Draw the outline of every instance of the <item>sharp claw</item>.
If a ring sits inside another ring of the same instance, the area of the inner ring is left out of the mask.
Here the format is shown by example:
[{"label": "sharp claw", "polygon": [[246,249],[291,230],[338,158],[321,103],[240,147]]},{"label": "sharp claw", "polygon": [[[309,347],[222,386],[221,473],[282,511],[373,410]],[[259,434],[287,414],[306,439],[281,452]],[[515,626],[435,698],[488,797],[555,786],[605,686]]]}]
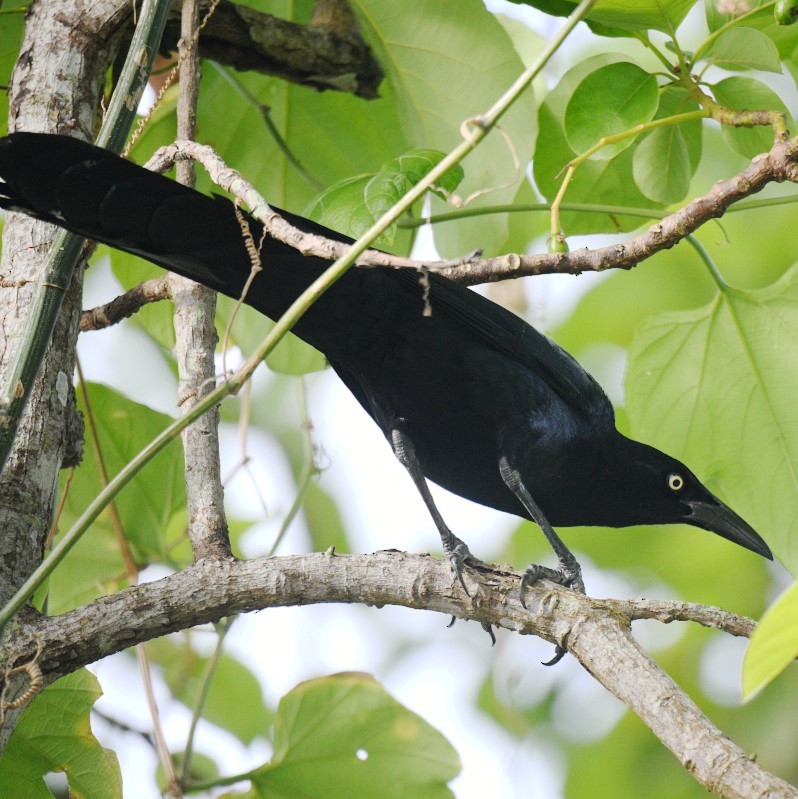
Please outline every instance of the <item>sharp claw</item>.
[{"label": "sharp claw", "polygon": [[550,660],[546,662],[542,662],[542,665],[549,667],[554,665],[558,663],[567,653],[566,649],[558,645],[556,648],[554,657]]},{"label": "sharp claw", "polygon": [[456,616],[452,615],[451,619],[448,625],[447,624],[447,628],[449,628],[453,627],[456,621]]},{"label": "sharp claw", "polygon": [[459,540],[455,547],[446,552],[447,556],[464,591],[467,596],[474,596],[468,589],[464,581],[463,572],[464,565],[466,558],[470,556],[470,552],[467,546]]},{"label": "sharp claw", "polygon": [[496,645],[496,637],[494,633],[492,625],[486,622],[481,625],[483,630],[487,632],[491,639],[491,645],[494,646]]}]

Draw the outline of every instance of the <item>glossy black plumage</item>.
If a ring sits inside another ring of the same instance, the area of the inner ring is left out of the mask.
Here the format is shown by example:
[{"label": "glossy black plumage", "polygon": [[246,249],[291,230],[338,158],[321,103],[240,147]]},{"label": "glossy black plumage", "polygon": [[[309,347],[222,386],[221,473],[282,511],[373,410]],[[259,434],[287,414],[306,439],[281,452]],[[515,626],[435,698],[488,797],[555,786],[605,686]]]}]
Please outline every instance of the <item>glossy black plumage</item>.
[{"label": "glossy black plumage", "polygon": [[[582,588],[578,564],[550,526],[688,523],[705,528],[770,559],[767,544],[739,517],[715,498],[683,464],[648,446],[628,439],[616,431],[612,406],[599,385],[567,353],[516,316],[470,290],[434,274],[429,276],[431,316],[424,316],[423,290],[414,272],[382,269],[351,269],[299,321],[293,331],[323,352],[343,381],[383,431],[421,491],[459,575],[467,548],[445,528],[425,487],[423,476],[467,498],[539,522],[561,561],[557,570],[533,568],[529,579],[545,576]],[[251,269],[231,202],[203,195],[74,139],[21,132],[0,140],[0,203],[143,257],[237,298]],[[255,279],[245,302],[274,319],[329,265],[268,238],[262,249],[263,272]],[[281,212],[294,226],[345,242],[347,238],[290,213]],[[261,224],[250,218],[253,235],[259,241]]]}]

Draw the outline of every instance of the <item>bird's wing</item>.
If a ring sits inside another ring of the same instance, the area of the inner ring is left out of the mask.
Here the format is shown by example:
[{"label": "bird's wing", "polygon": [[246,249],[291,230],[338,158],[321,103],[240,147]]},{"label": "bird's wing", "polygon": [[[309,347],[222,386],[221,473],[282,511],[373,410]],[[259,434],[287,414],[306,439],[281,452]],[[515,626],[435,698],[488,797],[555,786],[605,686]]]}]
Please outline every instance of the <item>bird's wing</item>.
[{"label": "bird's wing", "polygon": [[[562,400],[575,410],[592,414],[604,408],[612,415],[611,406],[602,389],[590,374],[584,370],[572,356],[519,317],[480,295],[457,283],[435,274],[429,274],[430,286],[429,303],[432,314],[444,313],[492,347],[531,370],[548,384]],[[407,270],[396,270],[397,277],[406,287],[415,284],[418,292],[418,274]]]}]

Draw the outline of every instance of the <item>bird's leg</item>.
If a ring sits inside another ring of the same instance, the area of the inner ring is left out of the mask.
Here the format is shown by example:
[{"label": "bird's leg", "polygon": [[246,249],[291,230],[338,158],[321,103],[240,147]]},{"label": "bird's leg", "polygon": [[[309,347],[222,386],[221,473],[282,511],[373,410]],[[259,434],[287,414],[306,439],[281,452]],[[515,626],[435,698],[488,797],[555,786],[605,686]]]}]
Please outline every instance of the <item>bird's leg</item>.
[{"label": "bird's leg", "polygon": [[544,578],[572,588],[581,593],[585,593],[585,588],[581,573],[581,568],[575,557],[551,526],[524,484],[518,471],[511,466],[503,455],[499,463],[501,475],[505,483],[525,507],[534,521],[539,525],[557,557],[559,564],[556,570],[533,564],[527,567],[521,582],[521,602],[525,608],[524,591],[527,586],[539,579]]},{"label": "bird's leg", "polygon": [[[502,456],[499,463],[501,475],[505,483],[518,498],[530,514],[532,518],[540,527],[558,558],[559,564],[558,569],[552,569],[531,563],[525,571],[520,583],[520,597],[522,606],[526,608],[524,593],[527,586],[542,578],[570,587],[584,594],[585,588],[581,573],[581,568],[575,557],[553,529],[524,484],[518,471],[510,466],[506,458]],[[542,665],[553,666],[563,658],[567,650],[558,644],[553,658]]]},{"label": "bird's leg", "polygon": [[465,584],[463,576],[463,567],[466,558],[470,556],[470,552],[466,544],[458,538],[449,530],[435,504],[425,478],[419,461],[411,441],[397,426],[391,428],[391,445],[396,456],[409,473],[431,515],[440,535],[444,551],[452,566],[459,581],[467,595],[472,596]]}]

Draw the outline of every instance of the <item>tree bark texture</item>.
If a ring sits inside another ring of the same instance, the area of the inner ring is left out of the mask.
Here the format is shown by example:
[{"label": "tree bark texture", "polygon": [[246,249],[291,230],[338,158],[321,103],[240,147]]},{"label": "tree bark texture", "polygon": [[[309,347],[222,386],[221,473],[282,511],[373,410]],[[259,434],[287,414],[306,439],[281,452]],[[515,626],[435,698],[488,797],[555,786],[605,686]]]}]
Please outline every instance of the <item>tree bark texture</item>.
[{"label": "tree bark texture", "polygon": [[[465,572],[471,597],[464,593],[446,560],[388,550],[368,555],[336,555],[330,551],[308,555],[257,559],[249,561],[205,559],[172,576],[124,590],[57,617],[43,617],[24,622],[15,639],[0,645],[0,665],[17,666],[36,658],[47,683],[75,669],[139,642],[239,613],[265,608],[323,603],[360,603],[378,608],[390,604],[471,619],[526,635],[536,635],[566,648],[590,674],[634,711],[704,787],[727,799],[797,799],[798,790],[766,771],[711,723],[690,698],[639,646],[631,634],[631,619],[650,615],[636,603],[594,599],[544,581],[526,590],[526,610],[520,605],[520,575],[507,567],[482,566]],[[666,619],[690,615],[683,603],[675,603],[670,615],[665,603],[657,603],[656,616]],[[697,609],[697,620],[714,625],[718,614]]]}]

